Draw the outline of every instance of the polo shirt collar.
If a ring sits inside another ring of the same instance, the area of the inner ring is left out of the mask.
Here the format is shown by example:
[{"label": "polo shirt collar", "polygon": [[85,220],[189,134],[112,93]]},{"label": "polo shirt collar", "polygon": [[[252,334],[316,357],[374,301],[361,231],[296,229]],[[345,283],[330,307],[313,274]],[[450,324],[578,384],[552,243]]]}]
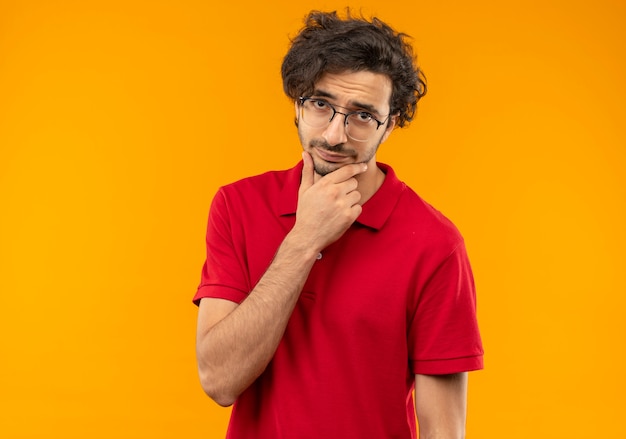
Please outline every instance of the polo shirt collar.
[{"label": "polo shirt collar", "polygon": [[[389,165],[378,162],[377,165],[386,175],[384,182],[374,195],[363,205],[362,214],[358,217],[357,222],[373,229],[378,230],[382,228],[389,217],[398,201],[401,194],[406,185],[398,179],[394,171]],[[278,202],[278,214],[282,216],[287,215],[292,215],[296,213],[298,197],[298,191],[302,173],[303,163],[301,160],[295,167],[287,171],[286,178]]]}]

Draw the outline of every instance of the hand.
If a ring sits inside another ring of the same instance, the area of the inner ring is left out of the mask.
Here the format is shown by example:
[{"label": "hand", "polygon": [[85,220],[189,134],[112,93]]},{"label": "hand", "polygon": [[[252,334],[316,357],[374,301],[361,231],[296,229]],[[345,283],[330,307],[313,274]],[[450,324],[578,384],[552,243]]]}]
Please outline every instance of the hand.
[{"label": "hand", "polygon": [[362,163],[346,165],[322,177],[315,174],[312,157],[305,151],[303,157],[304,164],[299,192],[296,221],[293,231],[312,248],[319,251],[338,239],[352,224],[361,213],[362,207],[358,204],[362,195],[357,191],[358,183],[355,175],[365,172],[367,165]]}]

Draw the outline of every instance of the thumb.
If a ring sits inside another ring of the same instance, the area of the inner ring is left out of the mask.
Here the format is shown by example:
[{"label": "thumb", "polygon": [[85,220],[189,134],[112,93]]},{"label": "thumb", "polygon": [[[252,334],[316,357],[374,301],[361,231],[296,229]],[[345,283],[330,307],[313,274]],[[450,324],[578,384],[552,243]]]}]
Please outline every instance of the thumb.
[{"label": "thumb", "polygon": [[314,170],[313,161],[309,153],[305,151],[302,152],[303,166],[302,175],[300,187],[300,193],[306,190],[313,185],[315,172]]}]

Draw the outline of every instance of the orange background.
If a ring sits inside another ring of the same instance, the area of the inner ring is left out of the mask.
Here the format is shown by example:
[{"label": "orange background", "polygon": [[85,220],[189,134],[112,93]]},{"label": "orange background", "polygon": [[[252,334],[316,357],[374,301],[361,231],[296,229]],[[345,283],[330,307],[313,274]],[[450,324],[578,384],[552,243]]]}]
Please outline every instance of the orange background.
[{"label": "orange background", "polygon": [[[288,43],[308,9],[343,9],[343,1],[220,2],[180,1],[2,1],[0,8],[0,438],[221,438],[229,415],[203,395],[196,376],[194,352],[195,307],[191,304],[204,256],[204,232],[209,203],[218,186],[247,175],[290,166],[300,158],[292,105],[283,95],[278,70]],[[486,351],[486,370],[471,374],[468,438],[626,438],[623,395],[626,390],[625,256],[626,238],[626,113],[626,3],[607,0],[427,2],[365,0],[358,5],[412,35],[431,88],[411,128],[396,131],[379,152],[379,160],[393,164],[399,176],[452,219],[466,236],[479,290],[479,314]]]}]

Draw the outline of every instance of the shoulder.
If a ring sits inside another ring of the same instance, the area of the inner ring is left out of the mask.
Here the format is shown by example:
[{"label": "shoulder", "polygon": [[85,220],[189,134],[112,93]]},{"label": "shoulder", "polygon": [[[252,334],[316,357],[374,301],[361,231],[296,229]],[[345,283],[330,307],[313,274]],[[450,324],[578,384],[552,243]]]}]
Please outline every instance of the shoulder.
[{"label": "shoulder", "polygon": [[442,212],[424,199],[407,185],[400,201],[402,205],[406,206],[408,213],[412,215],[413,219],[426,229],[435,232],[439,232],[448,235],[460,236],[460,232],[454,223]]},{"label": "shoulder", "polygon": [[[252,192],[261,192],[266,193],[269,191],[280,191],[296,172],[297,172],[297,166],[293,168],[285,170],[273,170],[241,179],[225,185],[220,188],[220,191],[230,194],[239,193],[246,194]],[[298,180],[300,178],[298,173]]]},{"label": "shoulder", "polygon": [[301,177],[302,161],[291,169],[283,170],[274,170],[241,179],[220,187],[212,203],[217,204],[223,209],[235,212],[258,212],[269,211],[279,215],[291,212],[297,203],[297,195]]},{"label": "shoulder", "polygon": [[297,193],[301,177],[302,161],[295,166],[289,169],[283,170],[273,170],[265,172],[261,174],[250,176],[233,182],[223,186],[219,189],[219,193],[230,199],[243,198],[250,200],[259,197],[266,199],[278,198],[287,193],[293,192]]},{"label": "shoulder", "polygon": [[403,187],[391,219],[390,224],[417,239],[425,246],[451,252],[457,247],[463,244],[463,236],[455,224],[442,212],[424,199],[414,190],[403,182]]}]

